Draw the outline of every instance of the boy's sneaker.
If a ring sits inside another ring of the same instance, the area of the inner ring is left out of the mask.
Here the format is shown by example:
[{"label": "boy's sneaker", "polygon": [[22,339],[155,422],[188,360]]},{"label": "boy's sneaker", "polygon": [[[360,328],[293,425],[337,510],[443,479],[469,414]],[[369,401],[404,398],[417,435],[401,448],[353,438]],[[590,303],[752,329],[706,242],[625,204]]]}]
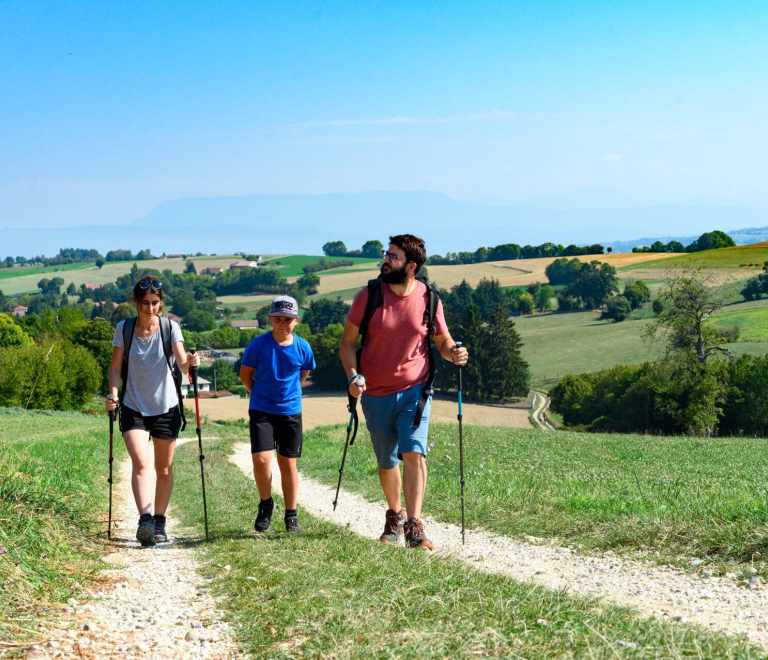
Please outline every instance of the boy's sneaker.
[{"label": "boy's sneaker", "polygon": [[154,539],[156,543],[163,543],[168,541],[168,539],[165,528],[166,524],[166,517],[161,515],[155,515],[154,518],[155,531],[154,534]]},{"label": "boy's sneaker", "polygon": [[285,526],[287,532],[301,532],[302,530],[298,516],[295,515],[285,518]]},{"label": "boy's sneaker", "polygon": [[154,546],[156,544],[155,537],[155,523],[152,514],[142,514],[139,519],[139,523],[136,534],[136,538],[140,542],[142,547]]},{"label": "boy's sneaker", "polygon": [[410,518],[405,524],[405,538],[406,546],[410,548],[421,548],[433,550],[434,546],[431,542],[425,535],[422,522],[414,518]]},{"label": "boy's sneaker", "polygon": [[255,531],[261,533],[266,532],[270,529],[271,519],[273,513],[274,505],[273,499],[270,496],[270,500],[264,500],[259,502],[258,513],[254,525]]},{"label": "boy's sneaker", "polygon": [[380,537],[380,541],[392,544],[399,544],[403,526],[406,519],[404,509],[398,513],[389,508],[386,513],[386,520],[384,530]]}]

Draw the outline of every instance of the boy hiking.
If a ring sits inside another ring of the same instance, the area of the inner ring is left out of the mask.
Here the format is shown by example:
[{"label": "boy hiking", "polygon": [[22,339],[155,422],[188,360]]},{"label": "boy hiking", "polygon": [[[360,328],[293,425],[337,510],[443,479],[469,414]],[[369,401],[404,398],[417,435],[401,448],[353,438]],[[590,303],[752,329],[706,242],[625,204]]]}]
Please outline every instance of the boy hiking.
[{"label": "boy hiking", "polygon": [[[429,345],[430,333],[441,356],[457,365],[466,365],[468,357],[467,349],[456,346],[449,333],[437,292],[415,278],[427,258],[423,239],[407,234],[390,237],[390,244],[383,254],[380,279],[372,281],[358,293],[349,312],[340,345],[340,354],[348,379],[350,394],[360,399],[377,459],[379,478],[388,506],[381,542],[399,543],[403,525],[407,547],[433,549],[433,545],[426,536],[421,519],[421,512],[426,481],[426,449],[434,367]],[[364,344],[358,365],[354,343],[361,334]],[[401,506],[401,488],[405,495],[406,513]],[[401,480],[399,464],[402,459],[404,466]]]},{"label": "boy hiking", "polygon": [[256,532],[267,532],[270,527],[274,504],[271,494],[272,475],[271,466],[271,451],[277,449],[277,458],[280,469],[285,509],[285,524],[287,532],[301,532],[301,527],[297,514],[298,475],[295,461],[302,453],[302,398],[301,387],[308,375],[316,366],[312,350],[307,341],[292,333],[299,320],[299,308],[295,299],[287,296],[279,296],[272,301],[269,314],[272,331],[256,337],[244,351],[241,364],[240,379],[250,393],[249,413],[251,446],[254,475],[261,500],[254,526]]}]

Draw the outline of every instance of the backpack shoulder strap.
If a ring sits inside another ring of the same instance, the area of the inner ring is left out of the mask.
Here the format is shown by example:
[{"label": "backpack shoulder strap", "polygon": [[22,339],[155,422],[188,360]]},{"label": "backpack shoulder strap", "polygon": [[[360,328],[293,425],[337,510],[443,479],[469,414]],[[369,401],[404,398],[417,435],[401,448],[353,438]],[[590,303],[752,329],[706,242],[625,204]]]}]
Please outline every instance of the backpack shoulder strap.
[{"label": "backpack shoulder strap", "polygon": [[367,287],[368,297],[364,316],[360,326],[359,331],[361,337],[362,345],[364,345],[372,318],[377,309],[383,305],[382,280],[379,278],[369,280]]},{"label": "backpack shoulder strap", "polygon": [[358,374],[360,371],[361,359],[362,353],[366,340],[371,320],[377,309],[383,305],[382,282],[380,278],[370,279],[367,285],[367,299],[365,312],[359,328],[359,332],[361,341],[360,346],[356,352],[357,368]]},{"label": "backpack shoulder strap", "polygon": [[432,338],[436,331],[436,325],[435,321],[439,299],[439,293],[435,286],[426,282],[427,292],[427,300],[424,315],[424,323],[427,327],[427,331],[425,340],[427,353],[429,372],[417,408],[412,425],[413,430],[419,428],[427,401],[432,394],[435,377],[436,367],[436,361],[432,347]]},{"label": "backpack shoulder strap", "polygon": [[181,390],[182,375],[173,355],[171,339],[172,331],[172,321],[167,317],[159,316],[161,337],[163,345],[163,349],[167,364],[174,382],[178,401],[178,406],[182,421],[181,431],[185,430],[186,426],[186,420],[183,403],[183,398]]},{"label": "backpack shoulder strap", "polygon": [[124,350],[123,360],[121,368],[121,387],[120,400],[121,406],[123,401],[127,385],[128,370],[129,364],[129,356],[135,331],[135,326],[137,317],[132,317],[124,320],[122,331]]}]

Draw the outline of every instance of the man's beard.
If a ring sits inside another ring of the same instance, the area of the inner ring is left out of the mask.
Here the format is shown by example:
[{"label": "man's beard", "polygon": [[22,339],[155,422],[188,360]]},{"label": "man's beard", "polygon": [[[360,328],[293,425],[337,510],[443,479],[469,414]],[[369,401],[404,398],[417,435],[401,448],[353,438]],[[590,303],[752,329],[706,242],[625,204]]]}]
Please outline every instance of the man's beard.
[{"label": "man's beard", "polygon": [[[405,282],[407,278],[407,273],[405,264],[400,270],[389,264],[383,264],[380,273],[382,281],[391,284],[401,284]],[[389,266],[389,270],[385,272],[384,265]]]}]

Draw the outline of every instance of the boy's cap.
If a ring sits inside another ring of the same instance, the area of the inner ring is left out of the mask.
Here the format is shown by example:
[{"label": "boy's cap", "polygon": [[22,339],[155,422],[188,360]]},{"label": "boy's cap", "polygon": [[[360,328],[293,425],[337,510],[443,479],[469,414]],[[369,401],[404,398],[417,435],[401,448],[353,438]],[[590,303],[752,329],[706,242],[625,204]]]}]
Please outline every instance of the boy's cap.
[{"label": "boy's cap", "polygon": [[289,296],[278,296],[272,301],[269,313],[269,316],[280,316],[292,318],[299,318],[299,308],[296,300]]}]

